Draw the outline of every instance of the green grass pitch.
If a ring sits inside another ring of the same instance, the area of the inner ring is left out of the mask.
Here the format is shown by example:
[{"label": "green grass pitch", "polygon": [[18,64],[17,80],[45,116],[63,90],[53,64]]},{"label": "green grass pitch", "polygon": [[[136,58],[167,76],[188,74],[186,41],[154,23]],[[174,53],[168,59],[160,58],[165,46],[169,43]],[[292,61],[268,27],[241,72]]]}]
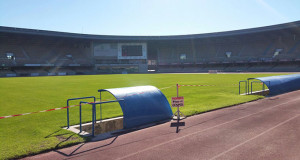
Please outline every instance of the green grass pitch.
[{"label": "green grass pitch", "polygon": [[[275,75],[277,74],[129,74],[127,75],[100,75],[78,76],[33,77],[0,78],[0,116],[4,116],[38,111],[66,106],[66,100],[70,98],[90,96],[94,96],[99,97],[98,89],[116,88],[145,85],[152,85],[160,88],[170,102],[171,98],[176,96],[176,84],[198,84],[217,85],[215,86],[189,87],[179,87],[179,95],[185,97],[185,106],[181,108],[181,111],[188,116],[211,110],[262,98],[262,96],[242,96],[238,95],[238,86],[232,84],[238,84],[239,80],[244,80],[251,77],[259,77]],[[71,132],[65,130],[60,128],[66,125],[66,109],[54,111],[34,114],[4,119],[0,119],[1,132],[0,133],[0,159],[16,158],[70,145],[86,141],[85,139]],[[121,109],[117,103],[103,105],[103,118],[109,118],[123,115]],[[78,124],[79,118],[78,107],[74,107],[70,109],[70,124]],[[87,105],[83,107],[83,122],[91,121],[91,105]],[[113,97],[107,93],[103,95],[103,99],[110,99]],[[79,101],[72,103],[77,105]],[[174,113],[176,108],[172,108]]]}]

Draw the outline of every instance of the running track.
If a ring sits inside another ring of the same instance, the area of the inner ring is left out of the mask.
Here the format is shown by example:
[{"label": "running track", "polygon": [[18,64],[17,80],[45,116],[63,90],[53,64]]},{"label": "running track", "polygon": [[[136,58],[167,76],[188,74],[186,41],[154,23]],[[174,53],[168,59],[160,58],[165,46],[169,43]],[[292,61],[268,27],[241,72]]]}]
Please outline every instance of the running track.
[{"label": "running track", "polygon": [[170,126],[170,122],[129,133],[105,140],[76,145],[68,148],[57,150],[31,157],[25,159],[101,159],[105,160],[114,159],[124,159],[128,160],[145,159],[210,159],[234,159],[238,160],[245,159],[292,159],[300,159],[300,91],[293,92],[248,103],[190,117],[184,120],[185,126],[180,127],[179,133],[176,133],[176,128]]}]

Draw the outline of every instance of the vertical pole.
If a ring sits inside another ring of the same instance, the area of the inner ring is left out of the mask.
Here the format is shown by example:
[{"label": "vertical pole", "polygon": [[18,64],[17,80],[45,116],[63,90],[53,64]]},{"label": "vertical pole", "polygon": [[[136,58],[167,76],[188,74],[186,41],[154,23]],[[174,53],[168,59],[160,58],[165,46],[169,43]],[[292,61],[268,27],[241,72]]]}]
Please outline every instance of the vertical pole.
[{"label": "vertical pole", "polygon": [[251,95],[252,93],[252,81],[251,83]]},{"label": "vertical pole", "polygon": [[247,84],[248,84],[246,80],[245,82],[245,95],[247,95]]},{"label": "vertical pole", "polygon": [[69,128],[69,100],[67,100],[67,128]]},{"label": "vertical pole", "polygon": [[[94,110],[95,113],[94,113],[94,123],[96,123],[96,109]],[[96,108],[96,105],[95,105],[95,108]],[[94,103],[95,104],[95,103]]]},{"label": "vertical pole", "polygon": [[247,84],[248,84],[246,80],[245,82],[245,95],[247,95]]},{"label": "vertical pole", "polygon": [[96,123],[96,105],[98,104],[93,103],[95,104],[94,107],[94,118],[95,116],[94,120],[95,125]]},{"label": "vertical pole", "polygon": [[239,96],[240,94],[240,81],[239,83]]},{"label": "vertical pole", "polygon": [[80,101],[79,111],[80,113],[80,118],[79,116],[80,120],[80,134],[82,131],[82,112],[81,114],[82,109],[81,106],[82,108],[81,103]]},{"label": "vertical pole", "polygon": [[[177,119],[179,122],[180,117],[179,106],[177,106]],[[177,98],[179,96],[178,89],[178,84],[176,84],[177,88]]]},{"label": "vertical pole", "polygon": [[248,84],[247,82],[248,89],[247,94],[249,94],[249,78],[248,80]]},{"label": "vertical pole", "polygon": [[94,125],[95,117],[95,103],[93,103],[92,106],[92,136],[94,136],[94,127],[95,123]]},{"label": "vertical pole", "polygon": [[[100,103],[100,121],[102,121],[102,104]],[[102,101],[101,90],[100,92],[100,102]]]},{"label": "vertical pole", "polygon": [[178,96],[178,84],[176,84],[177,88],[177,98]]}]

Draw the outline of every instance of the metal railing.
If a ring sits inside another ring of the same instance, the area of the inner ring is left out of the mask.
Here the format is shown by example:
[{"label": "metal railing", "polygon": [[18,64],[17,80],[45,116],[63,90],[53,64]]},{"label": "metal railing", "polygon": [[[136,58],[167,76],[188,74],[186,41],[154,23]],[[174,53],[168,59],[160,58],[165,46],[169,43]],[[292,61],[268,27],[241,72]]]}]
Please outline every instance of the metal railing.
[{"label": "metal railing", "polygon": [[[89,96],[91,97],[84,97],[76,98],[72,98],[67,100],[67,108],[68,106],[67,111],[67,128],[69,128],[69,102],[71,101],[84,99],[88,99],[93,98],[95,103],[96,99],[94,96]],[[81,102],[80,104],[80,120],[81,118]]]},{"label": "metal railing", "polygon": [[[82,104],[88,104],[92,105],[92,136],[96,135],[95,134],[95,124],[97,119],[96,116],[96,105],[99,104],[100,104],[100,121],[102,121],[102,111],[101,104],[117,102],[124,101],[124,99],[117,100],[105,101],[101,101],[101,95],[100,98],[100,102],[96,102],[96,98],[93,96],[89,97],[84,97],[68,99],[67,102],[67,106],[69,106],[69,102],[69,101],[78,100],[93,98],[94,100],[94,102],[88,102],[80,101],[79,106],[79,118],[80,134],[82,131]],[[71,127],[69,125],[69,107],[67,109],[67,128]]]},{"label": "metal railing", "polygon": [[241,93],[241,83],[243,83],[244,81],[245,85],[245,94],[247,94],[247,81],[245,80],[243,81],[239,81],[239,96]]}]

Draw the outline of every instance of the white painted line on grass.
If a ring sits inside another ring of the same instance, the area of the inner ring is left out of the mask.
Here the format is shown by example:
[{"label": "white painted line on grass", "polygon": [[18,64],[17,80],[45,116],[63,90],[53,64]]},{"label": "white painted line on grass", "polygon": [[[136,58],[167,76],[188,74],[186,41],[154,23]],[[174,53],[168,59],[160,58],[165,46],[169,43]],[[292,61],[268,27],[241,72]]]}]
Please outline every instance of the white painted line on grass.
[{"label": "white painted line on grass", "polygon": [[160,88],[158,89],[161,90],[167,89],[173,87],[177,87],[175,85],[171,85],[171,86]]}]

